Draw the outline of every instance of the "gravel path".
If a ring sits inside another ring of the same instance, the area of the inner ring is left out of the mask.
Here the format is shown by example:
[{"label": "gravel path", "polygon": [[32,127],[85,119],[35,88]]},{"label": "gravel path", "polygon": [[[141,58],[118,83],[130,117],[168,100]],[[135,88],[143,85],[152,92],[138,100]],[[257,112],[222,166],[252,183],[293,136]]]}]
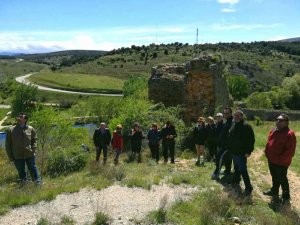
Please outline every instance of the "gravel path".
[{"label": "gravel path", "polygon": [[115,185],[99,191],[97,190],[85,188],[76,193],[59,195],[52,201],[47,202],[43,201],[38,204],[20,207],[13,210],[1,217],[0,218],[0,224],[11,225],[36,224],[41,217],[46,218],[51,222],[58,223],[64,215],[71,217],[76,221],[76,224],[90,224],[94,219],[95,212],[103,212],[109,215],[112,219],[112,224],[116,225],[123,224],[134,224],[134,220],[139,220],[143,218],[151,211],[158,209],[163,200],[166,199],[168,206],[178,200],[187,200],[194,193],[199,190],[197,187],[181,186],[169,186],[165,184],[152,186],[151,190],[146,190],[139,188],[131,188]]}]

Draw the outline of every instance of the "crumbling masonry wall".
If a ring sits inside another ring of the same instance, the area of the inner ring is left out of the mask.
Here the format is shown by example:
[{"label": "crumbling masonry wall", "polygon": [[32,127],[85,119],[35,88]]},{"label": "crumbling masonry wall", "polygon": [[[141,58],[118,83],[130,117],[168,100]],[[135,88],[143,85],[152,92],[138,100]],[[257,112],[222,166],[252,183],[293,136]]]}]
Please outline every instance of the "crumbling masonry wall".
[{"label": "crumbling masonry wall", "polygon": [[193,59],[185,64],[180,65],[176,64],[170,64],[155,66],[151,71],[151,76],[148,82],[149,94],[149,99],[157,103],[161,102],[168,106],[173,106],[182,105],[184,108],[184,120],[187,122],[195,121],[199,116],[206,113],[213,114],[215,109],[224,107],[230,105],[228,87],[225,78],[222,73],[223,68],[220,62],[211,56],[205,56],[205,57]]}]

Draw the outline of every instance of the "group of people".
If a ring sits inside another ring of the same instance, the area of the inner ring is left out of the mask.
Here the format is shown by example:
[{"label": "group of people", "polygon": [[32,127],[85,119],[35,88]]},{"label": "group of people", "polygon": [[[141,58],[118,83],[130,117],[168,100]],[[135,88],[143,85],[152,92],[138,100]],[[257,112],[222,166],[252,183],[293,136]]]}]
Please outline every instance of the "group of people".
[{"label": "group of people", "polygon": [[[193,132],[193,136],[197,153],[197,157],[196,165],[200,166],[204,165],[205,155],[205,146],[209,147],[206,158],[208,161],[215,156],[215,169],[212,175],[212,179],[219,179],[221,168],[224,165],[225,166],[224,177],[231,177],[231,167],[233,162],[234,167],[233,178],[226,181],[235,186],[240,184],[242,177],[245,186],[244,195],[247,196],[251,195],[253,188],[250,179],[247,167],[247,160],[254,149],[255,137],[252,127],[244,120],[244,114],[241,110],[237,110],[233,113],[231,108],[227,107],[222,113],[216,113],[216,124],[212,117],[208,117],[207,124],[204,117],[199,117]],[[265,154],[268,161],[269,170],[272,178],[272,185],[271,189],[263,192],[264,195],[271,196],[274,202],[289,202],[290,198],[290,193],[289,184],[287,176],[287,171],[290,165],[296,149],[296,137],[294,131],[289,128],[289,117],[285,114],[280,114],[276,120],[276,127],[269,132],[268,139],[265,149]],[[279,198],[279,192],[280,186],[282,189],[282,199]],[[202,162],[200,157],[203,157]]]},{"label": "group of people", "polygon": [[[153,123],[146,136],[143,133],[138,123],[134,123],[134,124],[129,134],[130,142],[132,153],[130,160],[133,161],[137,158],[137,162],[141,162],[141,158],[142,140],[147,138],[151,152],[151,156],[158,164],[159,158],[159,149],[160,143],[162,141],[164,162],[167,163],[170,157],[171,163],[175,163],[175,139],[177,135],[175,128],[168,120],[160,132],[157,124]],[[114,164],[118,164],[120,155],[123,149],[123,141],[122,126],[121,124],[117,125],[112,137],[109,130],[104,122],[100,123],[100,127],[95,130],[93,137],[94,144],[96,149],[96,160],[98,163],[102,150],[103,152],[103,159],[104,165],[107,160],[108,147],[111,143],[113,149],[115,153],[114,160]]]},{"label": "group of people", "polygon": [[[230,107],[226,107],[222,113],[216,113],[216,123],[213,117],[208,117],[207,124],[204,117],[199,117],[196,125],[193,131],[193,138],[197,154],[196,166],[202,166],[207,161],[214,159],[215,163],[215,169],[212,175],[212,179],[218,179],[220,175],[221,167],[225,165],[224,176],[231,175],[232,160],[234,167],[233,179],[229,182],[235,185],[239,185],[242,177],[245,185],[244,195],[250,195],[253,189],[247,168],[247,160],[254,149],[255,139],[253,129],[244,119],[244,115],[241,110],[237,110],[233,113]],[[282,187],[282,200],[285,202],[290,200],[290,192],[287,171],[290,164],[295,153],[296,143],[296,137],[294,131],[289,128],[289,117],[285,114],[281,114],[276,121],[276,127],[270,131],[265,149],[265,154],[267,158],[270,172],[272,177],[272,188],[264,192],[265,195],[271,196],[275,201],[279,201],[279,188]],[[25,167],[26,164],[34,181],[39,185],[41,181],[35,162],[35,153],[37,146],[37,136],[34,128],[27,124],[28,116],[22,113],[17,118],[17,124],[8,129],[6,137],[6,150],[9,160],[13,161],[21,180],[26,182],[27,178]],[[139,163],[141,160],[141,152],[142,140],[147,138],[152,157],[158,164],[159,158],[159,150],[160,142],[162,142],[162,151],[165,164],[170,157],[170,163],[175,163],[175,139],[177,136],[175,126],[168,120],[160,131],[154,122],[145,137],[138,123],[135,123],[129,135],[131,145],[133,161],[136,157]],[[115,154],[113,163],[118,164],[120,155],[123,149],[123,139],[122,124],[117,125],[112,136],[104,121],[94,132],[93,139],[96,150],[96,161],[99,161],[102,150],[103,152],[103,162],[106,163],[108,155],[108,147],[111,143]],[[208,146],[208,153],[205,158],[205,146]]]}]

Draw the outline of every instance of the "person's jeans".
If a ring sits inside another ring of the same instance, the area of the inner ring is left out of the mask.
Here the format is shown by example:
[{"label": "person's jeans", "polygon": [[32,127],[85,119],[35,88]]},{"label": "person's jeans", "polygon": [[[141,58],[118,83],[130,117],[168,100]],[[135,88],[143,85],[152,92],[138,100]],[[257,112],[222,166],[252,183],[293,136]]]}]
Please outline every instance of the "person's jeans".
[{"label": "person's jeans", "polygon": [[23,159],[16,159],[15,158],[14,163],[19,175],[19,177],[22,181],[26,181],[27,179],[27,175],[25,169],[25,164],[26,164],[29,170],[33,180],[38,183],[40,183],[40,177],[39,177],[35,161],[35,156],[32,156],[34,157]]},{"label": "person's jeans", "polygon": [[168,161],[168,157],[169,155],[171,159],[171,163],[172,163],[176,162],[174,161],[175,157],[175,143],[163,143],[163,150],[164,162],[167,162]]},{"label": "person's jeans", "polygon": [[290,195],[289,184],[287,176],[287,173],[288,167],[276,165],[270,162],[268,162],[269,166],[269,168],[272,178],[272,186],[271,190],[274,194],[278,196],[280,185],[282,188],[282,198],[285,199],[290,199]]},{"label": "person's jeans", "polygon": [[100,146],[96,147],[96,161],[100,161],[99,160],[101,153],[102,148],[103,150],[103,159],[106,163],[107,159],[108,150],[107,145],[102,145],[104,146]]},{"label": "person's jeans", "polygon": [[243,155],[232,155],[232,160],[233,158],[235,172],[234,173],[234,178],[233,182],[238,183],[240,182],[241,176],[242,176],[245,186],[245,189],[248,190],[252,190],[253,188],[251,184],[250,179],[247,168],[247,157],[246,157]]},{"label": "person's jeans", "polygon": [[219,149],[216,155],[216,160],[215,162],[216,168],[214,172],[214,174],[219,175],[221,168],[223,164],[225,165],[225,169],[224,173],[225,175],[230,174],[231,170],[232,159],[231,154],[224,148],[220,148],[222,149]]},{"label": "person's jeans", "polygon": [[151,151],[151,155],[152,159],[156,159],[156,162],[160,161],[159,160],[159,145],[149,145]]}]

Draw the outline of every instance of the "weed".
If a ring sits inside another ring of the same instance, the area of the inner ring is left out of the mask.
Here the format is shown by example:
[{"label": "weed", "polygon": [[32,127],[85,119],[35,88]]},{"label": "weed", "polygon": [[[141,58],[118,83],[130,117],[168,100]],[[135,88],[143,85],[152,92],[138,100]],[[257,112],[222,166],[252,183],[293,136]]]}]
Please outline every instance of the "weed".
[{"label": "weed", "polygon": [[94,225],[109,225],[111,221],[111,218],[106,214],[102,212],[97,212],[95,215],[95,219],[93,223],[91,224]]}]

